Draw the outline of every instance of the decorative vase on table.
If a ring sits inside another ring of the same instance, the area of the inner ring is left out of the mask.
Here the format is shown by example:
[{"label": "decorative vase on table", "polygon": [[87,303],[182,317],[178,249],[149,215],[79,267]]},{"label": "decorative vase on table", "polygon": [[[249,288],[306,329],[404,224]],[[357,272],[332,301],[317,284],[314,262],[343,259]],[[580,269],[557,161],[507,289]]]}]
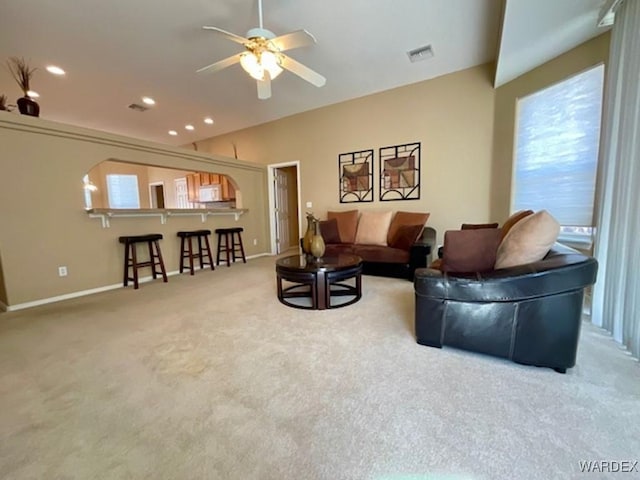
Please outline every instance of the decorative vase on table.
[{"label": "decorative vase on table", "polygon": [[320,230],[320,225],[318,220],[314,218],[314,234],[311,240],[310,252],[316,261],[321,258],[324,254],[325,250],[325,244],[322,236]]},{"label": "decorative vase on table", "polygon": [[302,247],[303,253],[307,255],[311,253],[311,241],[313,236],[315,232],[314,228],[314,224],[315,218],[312,213],[306,213],[307,221],[307,229],[303,238]]},{"label": "decorative vase on table", "polygon": [[38,103],[28,96],[23,96],[17,100],[18,108],[21,114],[30,116],[39,117],[40,108]]}]

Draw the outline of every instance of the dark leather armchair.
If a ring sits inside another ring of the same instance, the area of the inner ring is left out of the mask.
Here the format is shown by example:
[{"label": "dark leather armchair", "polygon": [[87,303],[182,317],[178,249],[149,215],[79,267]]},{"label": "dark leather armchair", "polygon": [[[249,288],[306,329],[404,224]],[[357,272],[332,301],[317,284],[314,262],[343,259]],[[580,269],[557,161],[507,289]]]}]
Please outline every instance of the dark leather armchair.
[{"label": "dark leather armchair", "polygon": [[542,261],[483,273],[459,274],[424,268],[416,270],[414,279],[415,297],[415,331],[418,344],[440,348],[444,345],[506,358],[518,363],[552,368],[562,373],[575,365],[585,287],[595,283],[597,272],[597,260],[560,244],[556,244]]}]

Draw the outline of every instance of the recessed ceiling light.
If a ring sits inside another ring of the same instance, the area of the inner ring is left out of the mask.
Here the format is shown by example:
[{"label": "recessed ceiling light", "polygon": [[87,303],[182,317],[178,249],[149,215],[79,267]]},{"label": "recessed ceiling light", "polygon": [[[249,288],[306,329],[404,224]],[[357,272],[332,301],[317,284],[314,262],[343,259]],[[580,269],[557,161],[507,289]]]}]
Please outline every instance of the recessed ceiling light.
[{"label": "recessed ceiling light", "polygon": [[178,135],[177,131],[173,130],[170,130],[169,129],[168,134],[172,136],[176,136]]},{"label": "recessed ceiling light", "polygon": [[41,96],[35,91],[31,90],[30,90],[27,92],[27,96],[28,96],[32,98],[37,98]]},{"label": "recessed ceiling light", "polygon": [[155,103],[156,103],[154,99],[150,97],[145,96],[141,98],[142,102],[148,105],[155,105]]},{"label": "recessed ceiling light", "polygon": [[57,66],[53,65],[50,65],[46,67],[46,69],[47,71],[55,75],[64,75],[67,73],[63,69]]},{"label": "recessed ceiling light", "polygon": [[208,117],[204,119],[204,121],[205,123],[210,125],[214,124],[214,120],[212,118]]},{"label": "recessed ceiling light", "polygon": [[188,124],[189,125],[185,125],[185,129],[191,131],[192,131],[196,128],[192,125]]}]

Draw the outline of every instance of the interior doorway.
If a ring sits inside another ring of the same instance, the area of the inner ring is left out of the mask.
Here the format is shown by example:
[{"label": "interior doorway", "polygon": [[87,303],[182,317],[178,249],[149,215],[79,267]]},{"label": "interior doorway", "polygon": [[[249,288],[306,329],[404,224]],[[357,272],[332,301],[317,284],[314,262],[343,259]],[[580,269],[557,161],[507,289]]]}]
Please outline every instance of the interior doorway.
[{"label": "interior doorway", "polygon": [[271,238],[271,253],[275,255],[283,253],[289,250],[297,249],[301,235],[300,227],[301,223],[300,182],[299,161],[268,165],[269,197],[269,211]]},{"label": "interior doorway", "polygon": [[155,182],[149,184],[150,208],[165,208],[164,183],[165,182]]}]

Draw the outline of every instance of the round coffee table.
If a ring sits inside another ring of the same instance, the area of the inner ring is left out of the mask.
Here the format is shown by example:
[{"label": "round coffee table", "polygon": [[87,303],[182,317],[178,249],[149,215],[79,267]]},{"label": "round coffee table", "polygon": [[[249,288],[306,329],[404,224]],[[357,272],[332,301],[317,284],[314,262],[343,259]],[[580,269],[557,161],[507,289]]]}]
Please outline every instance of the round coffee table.
[{"label": "round coffee table", "polygon": [[[362,260],[359,256],[348,254],[341,254],[336,256],[326,256],[317,260],[308,260],[305,255],[295,255],[279,258],[276,262],[277,288],[279,301],[288,306],[296,308],[314,309],[318,310],[343,307],[357,302],[361,297],[361,284]],[[300,298],[310,299],[310,306],[305,305],[301,302],[296,303],[291,300]],[[353,297],[344,302],[331,302],[332,298],[343,297],[345,296]],[[294,284],[283,288],[283,280]],[[354,279],[353,285],[344,282]]]}]

